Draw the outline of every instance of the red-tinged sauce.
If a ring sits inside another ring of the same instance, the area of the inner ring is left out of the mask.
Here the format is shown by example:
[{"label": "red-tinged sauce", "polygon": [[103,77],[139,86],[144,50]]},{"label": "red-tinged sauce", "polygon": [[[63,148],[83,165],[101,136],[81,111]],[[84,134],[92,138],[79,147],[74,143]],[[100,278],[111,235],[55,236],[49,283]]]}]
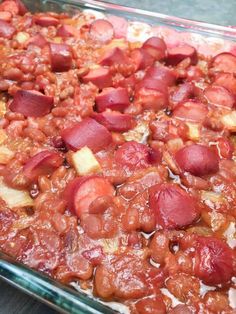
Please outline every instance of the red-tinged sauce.
[{"label": "red-tinged sauce", "polygon": [[[84,13],[70,17],[63,13],[29,13],[20,1],[5,0],[0,5],[0,126],[0,250],[12,256],[17,260],[66,284],[76,281],[93,291],[94,296],[110,302],[118,302],[129,309],[131,314],[234,313],[233,304],[229,297],[235,288],[236,262],[235,242],[236,194],[235,131],[236,57],[228,51],[221,51],[211,57],[212,49],[197,47],[193,42],[183,44],[177,34],[160,27],[140,42],[142,27],[136,31],[139,40],[128,42],[132,23],[120,17],[84,18]],[[84,160],[76,153],[85,147],[90,153]],[[203,49],[208,57],[202,56]],[[145,31],[150,28],[145,23]]]}]

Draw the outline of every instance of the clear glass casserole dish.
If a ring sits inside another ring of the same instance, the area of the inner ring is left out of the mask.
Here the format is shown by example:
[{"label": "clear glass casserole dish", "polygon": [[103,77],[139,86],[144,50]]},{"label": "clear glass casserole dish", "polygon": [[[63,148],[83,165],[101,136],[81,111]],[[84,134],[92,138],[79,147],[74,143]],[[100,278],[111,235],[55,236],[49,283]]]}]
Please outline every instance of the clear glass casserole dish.
[{"label": "clear glass casserole dish", "polygon": [[[221,53],[221,49],[225,49],[225,40],[233,47],[232,42],[236,42],[236,29],[187,20],[153,12],[145,11],[92,0],[85,1],[43,0],[33,2],[29,0],[23,0],[27,8],[33,12],[43,11],[66,12],[73,14],[78,10],[94,10],[101,13],[121,16],[126,18],[131,21],[135,21],[147,23],[154,26],[163,26],[163,29],[171,29],[179,31],[184,35],[189,33],[193,34],[194,41],[204,42],[204,38],[208,37],[207,41],[207,45],[212,44],[213,50],[218,44],[217,53]],[[66,287],[56,282],[50,278],[42,274],[28,268],[16,262],[11,258],[0,252],[0,277],[16,287],[37,298],[60,311],[66,313],[114,313],[116,312],[100,302],[81,292],[76,292],[74,289]],[[122,308],[116,307],[121,312]]]}]

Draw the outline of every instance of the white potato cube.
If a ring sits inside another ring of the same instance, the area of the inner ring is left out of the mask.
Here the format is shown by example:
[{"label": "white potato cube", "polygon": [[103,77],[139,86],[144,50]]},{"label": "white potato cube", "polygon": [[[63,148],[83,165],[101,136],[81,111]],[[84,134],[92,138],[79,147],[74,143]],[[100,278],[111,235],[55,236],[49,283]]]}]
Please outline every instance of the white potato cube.
[{"label": "white potato cube", "polygon": [[236,111],[232,111],[232,112],[221,117],[221,121],[228,130],[234,132],[236,131]]},{"label": "white potato cube", "polygon": [[86,175],[96,173],[101,171],[101,168],[99,163],[93,153],[89,148],[85,146],[76,152],[72,154],[72,158],[73,164],[76,170],[79,175]]},{"label": "white potato cube", "polygon": [[6,203],[9,208],[33,206],[33,199],[32,199],[27,191],[22,191],[10,188],[4,183],[2,178],[0,178],[0,198],[2,198]]},{"label": "white potato cube", "polygon": [[14,156],[14,152],[9,149],[5,146],[1,145],[3,146],[0,146],[0,164],[7,164]]},{"label": "white potato cube", "polygon": [[187,123],[188,129],[189,129],[188,131],[188,135],[189,139],[194,140],[192,141],[196,141],[199,140],[200,136],[200,128],[198,124],[192,123]]}]

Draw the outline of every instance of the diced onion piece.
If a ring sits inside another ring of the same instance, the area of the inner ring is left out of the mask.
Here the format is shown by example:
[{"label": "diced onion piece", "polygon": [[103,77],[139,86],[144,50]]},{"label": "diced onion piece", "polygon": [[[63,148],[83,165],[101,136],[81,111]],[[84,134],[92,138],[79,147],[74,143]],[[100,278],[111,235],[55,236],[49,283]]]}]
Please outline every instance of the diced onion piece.
[{"label": "diced onion piece", "polygon": [[129,42],[139,42],[143,43],[144,42],[149,38],[153,36],[152,27],[149,25],[145,23],[141,22],[136,22],[130,22],[128,26],[127,34],[127,38]]},{"label": "diced onion piece", "polygon": [[226,201],[223,195],[218,193],[216,193],[212,191],[202,191],[201,196],[201,200],[208,206],[212,209],[217,209],[221,207],[221,205],[225,203]]},{"label": "diced onion piece", "polygon": [[163,159],[171,171],[175,174],[179,174],[180,172],[178,167],[171,154],[167,151],[166,150],[163,154]]},{"label": "diced onion piece", "polygon": [[0,164],[7,164],[14,156],[14,152],[9,149],[5,146],[0,146]]},{"label": "diced onion piece", "polygon": [[1,129],[0,130],[0,144],[4,143],[7,138],[8,138],[6,133],[5,130]]},{"label": "diced onion piece", "polygon": [[26,42],[30,39],[30,35],[28,33],[24,32],[18,32],[15,38],[20,44],[24,44]]},{"label": "diced onion piece", "polygon": [[135,128],[123,134],[126,141],[135,141],[141,143],[145,143],[149,134],[149,128],[148,124],[142,121],[140,122],[139,122]]},{"label": "diced onion piece", "polygon": [[112,238],[114,239],[103,239],[102,241],[102,245],[104,253],[109,254],[113,254],[118,251],[119,247],[119,240],[116,238]]},{"label": "diced onion piece", "polygon": [[6,185],[3,182],[2,177],[0,180],[0,198],[2,198],[6,203],[9,208],[33,206],[33,199],[32,199],[27,191],[22,191],[10,188]]},{"label": "diced onion piece", "polygon": [[128,42],[123,38],[119,38],[121,39],[114,39],[108,44],[104,46],[104,51],[108,51],[109,49],[116,48],[124,49],[124,50],[128,49]]},{"label": "diced onion piece", "polygon": [[61,44],[63,42],[62,37],[58,36],[57,36],[53,38],[52,42],[55,43]]},{"label": "diced onion piece", "polygon": [[167,143],[167,145],[169,149],[171,152],[175,152],[182,148],[184,145],[183,140],[180,138],[173,138],[175,139],[170,139]]},{"label": "diced onion piece", "polygon": [[232,249],[236,248],[236,223],[234,222],[230,222],[230,223],[227,229],[225,230],[224,235],[226,239],[228,244]]},{"label": "diced onion piece", "polygon": [[230,306],[234,309],[236,309],[236,289],[232,288],[230,288],[228,294],[229,298],[229,302]]},{"label": "diced onion piece", "polygon": [[225,229],[226,221],[227,223],[226,219],[223,214],[215,210],[212,210],[212,212],[203,212],[202,215],[202,220],[210,227],[213,232],[219,231],[223,229]]},{"label": "diced onion piece", "polygon": [[188,127],[189,131],[188,129],[188,138],[194,141],[198,141],[200,137],[200,128],[199,124],[192,123],[188,122],[190,123],[186,123]]},{"label": "diced onion piece", "polygon": [[0,116],[1,118],[5,115],[6,111],[6,102],[1,100],[0,103]]},{"label": "diced onion piece", "polygon": [[101,171],[101,167],[93,153],[93,152],[86,146],[76,152],[72,154],[72,158],[73,164],[76,170],[79,175],[87,175],[99,172]]},{"label": "diced onion piece", "polygon": [[236,130],[236,111],[232,111],[231,113],[224,115],[221,117],[221,121],[226,128],[230,131],[235,132]]}]

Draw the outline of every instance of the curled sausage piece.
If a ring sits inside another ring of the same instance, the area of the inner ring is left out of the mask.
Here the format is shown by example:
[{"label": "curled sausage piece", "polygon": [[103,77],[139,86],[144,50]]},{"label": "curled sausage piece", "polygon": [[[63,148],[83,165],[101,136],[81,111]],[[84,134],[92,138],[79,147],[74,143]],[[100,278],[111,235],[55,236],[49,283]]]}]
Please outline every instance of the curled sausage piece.
[{"label": "curled sausage piece", "polygon": [[53,171],[61,166],[63,162],[63,158],[62,157],[59,153],[51,151],[43,151],[39,153],[30,158],[24,166],[23,171],[25,176],[31,180],[32,181],[36,180],[37,179],[39,175],[44,175],[49,173]]},{"label": "curled sausage piece", "polygon": [[64,197],[67,202],[69,210],[74,213],[80,218],[84,213],[88,213],[91,204],[97,199],[103,196],[113,197],[114,193],[114,188],[105,178],[97,176],[86,176],[77,178],[70,182],[66,188],[64,193]]}]

